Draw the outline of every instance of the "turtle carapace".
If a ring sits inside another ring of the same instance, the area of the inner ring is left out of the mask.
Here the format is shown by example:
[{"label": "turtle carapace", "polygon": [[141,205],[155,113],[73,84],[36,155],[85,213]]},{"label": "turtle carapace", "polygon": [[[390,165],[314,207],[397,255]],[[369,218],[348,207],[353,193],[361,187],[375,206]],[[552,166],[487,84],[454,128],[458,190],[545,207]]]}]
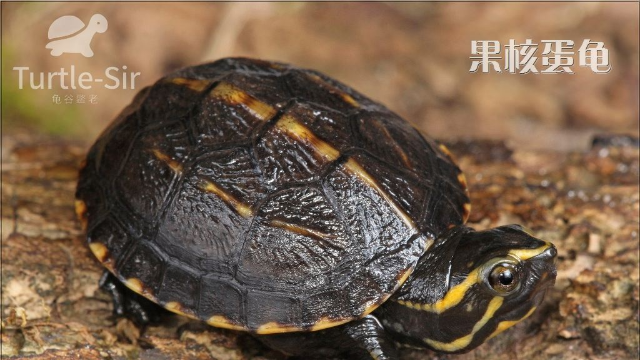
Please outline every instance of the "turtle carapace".
[{"label": "turtle carapace", "polygon": [[471,209],[465,178],[445,146],[429,139],[393,112],[343,84],[320,73],[280,63],[238,58],[230,58],[177,71],[142,90],[90,149],[78,183],[76,210],[86,230],[90,249],[109,272],[102,284],[113,293],[118,314],[133,310],[142,320],[150,318],[143,307],[135,305],[141,296],[169,310],[223,328],[250,332],[268,345],[287,354],[325,358],[339,356],[360,359],[398,359],[397,343],[447,352],[466,352],[532,314],[555,279],[555,247],[515,225],[477,232],[464,225]]}]

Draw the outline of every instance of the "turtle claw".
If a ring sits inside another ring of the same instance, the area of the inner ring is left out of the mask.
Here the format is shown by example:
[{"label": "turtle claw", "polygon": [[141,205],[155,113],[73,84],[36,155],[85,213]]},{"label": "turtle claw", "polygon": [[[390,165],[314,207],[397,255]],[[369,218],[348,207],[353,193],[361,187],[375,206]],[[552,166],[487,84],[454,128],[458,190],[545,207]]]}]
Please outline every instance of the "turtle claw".
[{"label": "turtle claw", "polygon": [[163,314],[167,312],[165,309],[145,298],[135,293],[122,284],[115,276],[106,270],[99,282],[99,287],[104,290],[110,293],[113,303],[113,314],[117,317],[126,317],[130,319],[140,326],[145,326],[149,324],[156,323],[160,321]]}]

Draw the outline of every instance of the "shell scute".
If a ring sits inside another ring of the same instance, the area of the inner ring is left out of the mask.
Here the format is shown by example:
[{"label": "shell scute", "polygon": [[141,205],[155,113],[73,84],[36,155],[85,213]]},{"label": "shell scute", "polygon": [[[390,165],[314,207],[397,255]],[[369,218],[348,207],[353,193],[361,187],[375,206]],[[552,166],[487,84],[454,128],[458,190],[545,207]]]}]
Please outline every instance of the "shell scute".
[{"label": "shell scute", "polygon": [[[142,242],[138,242],[129,251],[125,258],[119,261],[117,265],[119,278],[134,291],[142,295],[149,297],[154,298],[161,284],[161,280],[165,267],[164,262],[160,255],[150,246]],[[127,284],[128,279],[136,279],[137,281]],[[132,284],[137,286],[132,288]]]},{"label": "shell scute", "polygon": [[179,301],[180,305],[176,310],[182,312],[189,311],[192,315],[197,308],[199,297],[199,277],[196,273],[189,271],[183,266],[169,262],[167,266],[162,279],[162,283],[158,292],[157,297],[158,301],[165,304],[173,302]]},{"label": "shell scute", "polygon": [[238,326],[245,327],[245,311],[243,303],[244,296],[239,288],[230,282],[213,275],[202,277],[200,288],[200,292],[198,312],[199,317],[203,319],[209,319],[214,316],[224,316],[229,322]]}]

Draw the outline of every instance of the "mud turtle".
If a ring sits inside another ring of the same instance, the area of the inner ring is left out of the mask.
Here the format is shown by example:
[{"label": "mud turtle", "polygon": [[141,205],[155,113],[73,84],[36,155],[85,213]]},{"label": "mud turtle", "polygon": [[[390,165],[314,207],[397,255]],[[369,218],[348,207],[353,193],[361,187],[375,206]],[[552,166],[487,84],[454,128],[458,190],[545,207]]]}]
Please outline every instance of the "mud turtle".
[{"label": "mud turtle", "polygon": [[77,212],[86,230],[89,247],[108,271],[101,284],[113,293],[116,313],[134,312],[143,321],[149,318],[142,297],[169,310],[223,328],[250,332],[267,344],[288,354],[305,356],[396,359],[398,344],[450,352],[465,352],[529,316],[540,303],[547,288],[555,281],[555,246],[535,238],[515,224],[477,232],[464,225],[470,210],[466,181],[446,147],[426,137],[393,112],[343,84],[320,73],[281,63],[238,58],[230,58],[177,71],[142,90],[90,149],[77,187]]}]

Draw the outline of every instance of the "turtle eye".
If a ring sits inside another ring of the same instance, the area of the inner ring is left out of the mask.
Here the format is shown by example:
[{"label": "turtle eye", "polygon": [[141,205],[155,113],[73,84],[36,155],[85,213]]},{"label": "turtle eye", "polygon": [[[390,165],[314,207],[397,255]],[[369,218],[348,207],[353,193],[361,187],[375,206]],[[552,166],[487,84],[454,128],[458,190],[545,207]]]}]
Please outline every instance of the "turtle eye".
[{"label": "turtle eye", "polygon": [[505,295],[511,292],[518,287],[519,281],[519,275],[517,270],[512,264],[508,263],[502,263],[495,266],[491,271],[489,278],[489,284],[494,290],[500,294]]}]

